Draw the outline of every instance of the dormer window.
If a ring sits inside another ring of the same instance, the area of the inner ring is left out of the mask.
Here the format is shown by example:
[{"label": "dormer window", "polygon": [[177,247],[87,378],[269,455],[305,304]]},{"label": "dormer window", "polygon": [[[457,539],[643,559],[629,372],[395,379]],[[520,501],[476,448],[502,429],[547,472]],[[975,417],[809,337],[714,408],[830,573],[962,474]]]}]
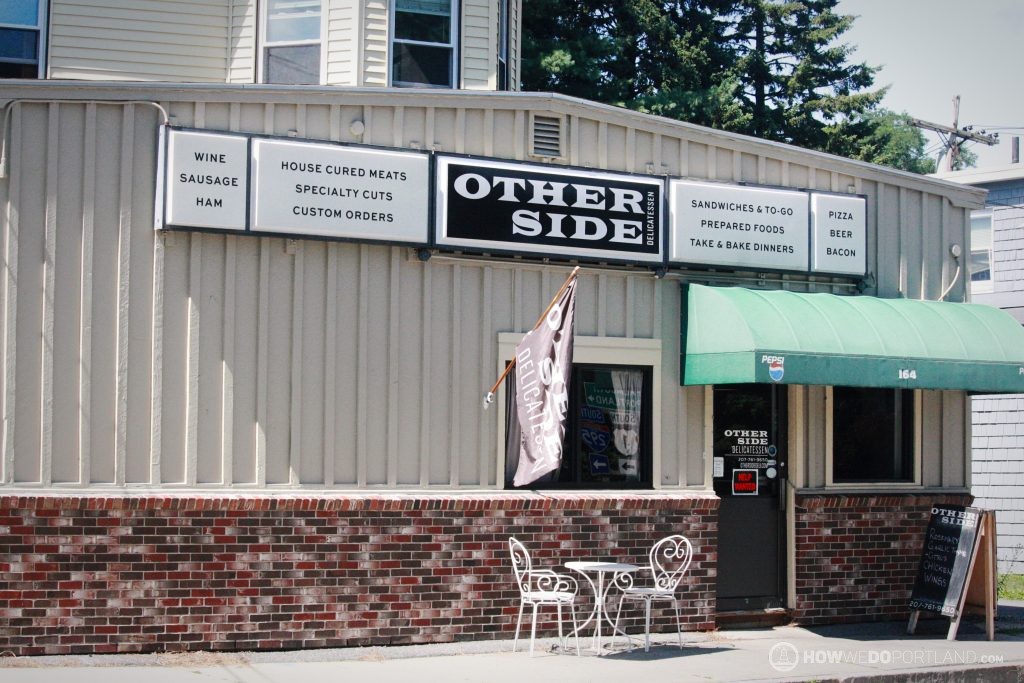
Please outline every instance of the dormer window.
[{"label": "dormer window", "polygon": [[392,38],[391,81],[394,86],[426,86],[450,88],[455,87],[456,17],[453,0],[394,0]]},{"label": "dormer window", "polygon": [[18,2],[4,1],[0,0],[0,78],[27,78],[31,79],[43,77],[43,45],[44,37],[43,25],[46,14],[45,0],[22,0]]},{"label": "dormer window", "polygon": [[266,7],[263,35],[262,66],[262,82],[281,84],[321,84],[321,47],[322,41],[321,0],[269,0]]}]

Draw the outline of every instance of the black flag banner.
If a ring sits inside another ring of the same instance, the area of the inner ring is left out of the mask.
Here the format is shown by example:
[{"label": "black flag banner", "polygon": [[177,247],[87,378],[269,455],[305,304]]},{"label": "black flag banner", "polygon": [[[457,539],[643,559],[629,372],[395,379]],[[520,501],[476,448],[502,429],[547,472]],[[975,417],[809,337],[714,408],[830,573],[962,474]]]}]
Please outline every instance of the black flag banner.
[{"label": "black flag banner", "polygon": [[526,485],[560,468],[568,407],[573,345],[576,279],[575,272],[540,323],[524,337],[515,350],[516,379],[515,402],[521,437],[518,467],[513,482],[517,486]]}]

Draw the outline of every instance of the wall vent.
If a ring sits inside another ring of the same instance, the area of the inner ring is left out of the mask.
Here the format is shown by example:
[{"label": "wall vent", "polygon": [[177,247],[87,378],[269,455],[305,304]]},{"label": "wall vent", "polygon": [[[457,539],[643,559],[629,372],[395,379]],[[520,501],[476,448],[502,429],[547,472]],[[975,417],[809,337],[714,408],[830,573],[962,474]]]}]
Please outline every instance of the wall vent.
[{"label": "wall vent", "polygon": [[530,147],[532,156],[548,158],[563,158],[563,139],[564,117],[535,114],[531,114],[531,132]]}]

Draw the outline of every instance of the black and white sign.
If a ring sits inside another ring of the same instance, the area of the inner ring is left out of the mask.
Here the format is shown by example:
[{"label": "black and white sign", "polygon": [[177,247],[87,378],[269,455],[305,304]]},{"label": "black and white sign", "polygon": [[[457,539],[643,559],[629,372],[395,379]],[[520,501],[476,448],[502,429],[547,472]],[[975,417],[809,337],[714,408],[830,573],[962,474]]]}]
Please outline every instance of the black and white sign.
[{"label": "black and white sign", "polygon": [[982,513],[982,509],[953,505],[933,505],[917,574],[909,604],[910,609],[938,612],[946,616],[955,616],[966,582],[973,555]]},{"label": "black and white sign", "polygon": [[429,162],[426,154],[290,141],[258,139],[253,141],[253,213],[251,230],[259,232],[286,233],[393,242],[426,244],[429,236]]},{"label": "black and white sign", "polygon": [[674,263],[721,265],[754,270],[763,269],[804,271],[808,270],[808,205],[806,193],[800,192],[677,180],[670,184],[670,208],[672,223],[670,261]]},{"label": "black and white sign", "polygon": [[812,236],[812,270],[819,272],[858,275],[863,275],[867,271],[866,248],[867,231],[866,220],[866,198],[857,196],[812,193],[811,198]]},{"label": "black and white sign", "polygon": [[659,263],[663,261],[663,181],[654,178],[475,159],[439,156],[437,160],[437,199],[436,244],[482,251],[512,251],[601,260]]},{"label": "black and white sign", "polygon": [[182,226],[228,230],[245,230],[248,193],[248,140],[247,136],[175,130],[169,130],[167,139],[166,206],[165,223],[170,226]]}]

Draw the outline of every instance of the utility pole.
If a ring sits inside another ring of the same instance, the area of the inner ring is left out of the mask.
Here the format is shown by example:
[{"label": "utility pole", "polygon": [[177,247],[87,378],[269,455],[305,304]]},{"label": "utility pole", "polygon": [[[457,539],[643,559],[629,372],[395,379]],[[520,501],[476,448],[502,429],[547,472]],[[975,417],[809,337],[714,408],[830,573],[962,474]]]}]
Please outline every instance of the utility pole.
[{"label": "utility pole", "polygon": [[979,133],[972,132],[973,126],[959,127],[958,123],[960,98],[958,94],[953,100],[954,108],[953,125],[950,127],[914,118],[911,119],[912,124],[919,128],[936,132],[939,136],[943,143],[943,153],[947,155],[947,170],[953,170],[956,159],[960,157],[961,142],[970,140],[991,146],[999,143],[997,132],[989,136],[984,129]]}]

